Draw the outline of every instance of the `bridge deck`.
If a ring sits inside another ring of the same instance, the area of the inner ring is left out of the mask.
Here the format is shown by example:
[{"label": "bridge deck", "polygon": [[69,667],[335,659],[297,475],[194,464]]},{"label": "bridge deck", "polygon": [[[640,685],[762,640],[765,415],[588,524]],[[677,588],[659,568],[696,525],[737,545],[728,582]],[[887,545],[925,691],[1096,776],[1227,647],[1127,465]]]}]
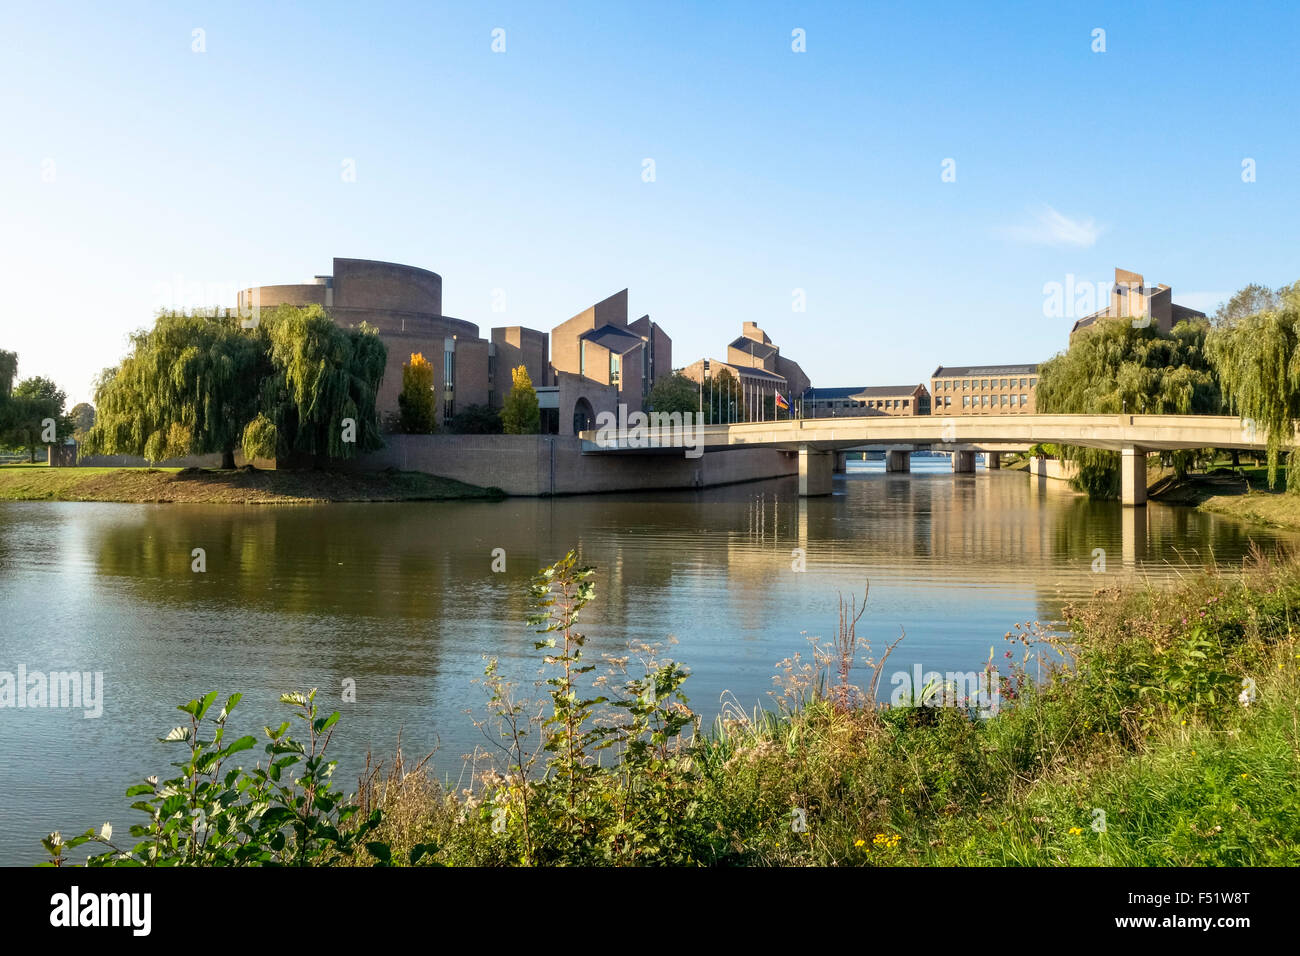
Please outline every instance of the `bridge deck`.
[{"label": "bridge deck", "polygon": [[1151,451],[1209,447],[1245,450],[1264,450],[1268,436],[1250,422],[1231,416],[1128,415],[993,415],[985,416],[942,416],[829,418],[703,426],[688,430],[684,440],[679,431],[656,438],[627,433],[622,436],[598,430],[582,432],[585,452],[608,454],[653,453],[692,447],[713,451],[742,447],[767,447],[795,450],[839,451],[865,448],[894,449],[909,445],[914,450],[1024,450],[1035,444],[1067,444],[1120,451],[1126,448]]}]

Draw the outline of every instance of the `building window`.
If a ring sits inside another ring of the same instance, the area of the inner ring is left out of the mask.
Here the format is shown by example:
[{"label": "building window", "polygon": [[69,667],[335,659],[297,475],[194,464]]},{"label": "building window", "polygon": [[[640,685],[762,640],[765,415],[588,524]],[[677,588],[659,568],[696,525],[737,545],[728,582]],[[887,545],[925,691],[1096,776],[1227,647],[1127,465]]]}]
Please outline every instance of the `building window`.
[{"label": "building window", "polygon": [[1018,395],[1012,394],[1010,397],[1010,405],[1015,408],[1018,404]]},{"label": "building window", "polygon": [[579,344],[579,375],[585,377],[585,357],[586,341],[582,340]]},{"label": "building window", "polygon": [[1029,378],[1029,387],[1036,387],[1037,382],[1037,378]]},{"label": "building window", "polygon": [[1004,378],[1000,380],[1000,388],[1008,388],[1008,380]]},{"label": "building window", "polygon": [[1005,407],[1008,403],[1008,396],[1004,393],[1000,398],[1000,404]]},{"label": "building window", "polygon": [[963,396],[963,407],[969,407],[970,403],[970,396]]},{"label": "building window", "polygon": [[986,407],[989,403],[987,395],[981,395],[981,405]]},{"label": "building window", "polygon": [[1027,379],[1022,377],[1019,381],[1020,387],[1024,388],[1027,384]]},{"label": "building window", "polygon": [[962,389],[965,390],[969,389],[970,385],[970,380],[964,379],[962,382]]},{"label": "building window", "polygon": [[610,383],[616,385],[620,383],[620,374],[621,370],[620,357],[612,353],[610,353],[609,368]]},{"label": "building window", "polygon": [[945,407],[950,407],[952,404],[952,396],[944,396],[944,403]]},{"label": "building window", "polygon": [[904,409],[909,408],[909,400],[905,399],[903,400],[902,401],[902,406]]},{"label": "building window", "polygon": [[982,382],[980,388],[985,389],[989,388],[989,380],[984,379],[980,381]]},{"label": "building window", "polygon": [[1022,406],[1027,405],[1028,395],[1022,393],[1020,397]]}]

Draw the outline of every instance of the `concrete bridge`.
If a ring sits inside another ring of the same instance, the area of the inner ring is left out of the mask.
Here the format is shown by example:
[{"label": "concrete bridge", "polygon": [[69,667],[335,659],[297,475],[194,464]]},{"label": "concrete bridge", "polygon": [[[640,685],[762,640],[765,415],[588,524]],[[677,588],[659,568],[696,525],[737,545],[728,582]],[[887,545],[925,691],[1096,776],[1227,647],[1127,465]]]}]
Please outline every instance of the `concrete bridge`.
[{"label": "concrete bridge", "polygon": [[1231,416],[1122,415],[887,416],[845,417],[700,426],[685,433],[664,431],[663,441],[651,430],[648,438],[632,432],[613,437],[602,431],[582,432],[584,454],[680,454],[686,449],[712,452],[736,448],[771,447],[799,453],[799,495],[810,496],[830,494],[833,472],[843,469],[843,452],[850,450],[886,450],[888,471],[907,471],[910,451],[929,450],[952,453],[954,472],[974,472],[976,452],[989,452],[990,467],[996,467],[999,453],[1026,450],[1034,444],[1065,444],[1114,450],[1121,454],[1121,499],[1126,506],[1146,503],[1146,456],[1148,452],[1196,448],[1215,448],[1263,451],[1268,437],[1251,422]]}]

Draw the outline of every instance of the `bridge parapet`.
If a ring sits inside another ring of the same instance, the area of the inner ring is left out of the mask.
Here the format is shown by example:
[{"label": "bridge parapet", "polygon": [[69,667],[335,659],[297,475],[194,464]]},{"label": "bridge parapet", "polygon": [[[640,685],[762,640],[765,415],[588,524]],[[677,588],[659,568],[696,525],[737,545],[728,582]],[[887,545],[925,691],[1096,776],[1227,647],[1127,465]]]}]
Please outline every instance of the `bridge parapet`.
[{"label": "bridge parapet", "polygon": [[[823,451],[868,447],[895,448],[945,448],[1005,451],[1040,444],[1066,444],[1120,451],[1127,447],[1153,451],[1206,447],[1243,450],[1265,450],[1268,436],[1250,422],[1231,416],[1161,415],[992,415],[988,416],[942,416],[829,418],[703,426],[693,432],[704,450],[713,451],[739,447],[776,447],[793,451],[806,447]],[[645,449],[616,441],[601,445],[595,431],[582,433],[586,451],[617,454],[668,450],[685,446],[663,443]],[[1300,445],[1300,428],[1293,439]]]}]

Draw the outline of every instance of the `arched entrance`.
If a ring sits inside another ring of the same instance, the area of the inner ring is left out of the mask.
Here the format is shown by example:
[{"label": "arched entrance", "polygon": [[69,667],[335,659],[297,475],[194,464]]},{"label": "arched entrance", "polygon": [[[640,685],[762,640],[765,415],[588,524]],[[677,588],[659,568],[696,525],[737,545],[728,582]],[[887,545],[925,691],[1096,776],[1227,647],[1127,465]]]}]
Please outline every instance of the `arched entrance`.
[{"label": "arched entrance", "polygon": [[573,431],[575,435],[583,431],[595,429],[596,425],[595,413],[591,404],[585,397],[580,397],[575,404],[573,414]]}]

